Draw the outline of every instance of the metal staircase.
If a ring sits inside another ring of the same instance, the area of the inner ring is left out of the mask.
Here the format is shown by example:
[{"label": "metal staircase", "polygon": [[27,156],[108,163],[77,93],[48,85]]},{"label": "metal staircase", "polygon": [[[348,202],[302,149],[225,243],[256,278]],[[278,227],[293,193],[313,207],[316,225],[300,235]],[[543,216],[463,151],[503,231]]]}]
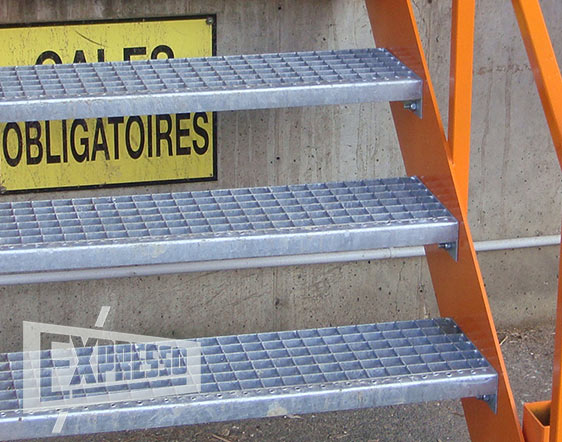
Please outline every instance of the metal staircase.
[{"label": "metal staircase", "polygon": [[[67,270],[333,252],[431,244],[457,244],[458,222],[417,177],[358,181],[140,195],[0,203],[0,270],[2,274]],[[442,320],[417,321],[202,339],[202,393],[163,400],[72,408],[60,434],[79,434],[156,426],[185,424],[292,413],[315,412],[474,396],[496,397],[497,373],[452,321]],[[0,68],[0,116],[3,120],[91,117],[158,112],[226,110],[383,100],[421,101],[421,79],[384,49],[355,50],[74,65]],[[1,369],[0,434],[21,438],[51,435],[57,411],[26,413],[23,408],[22,354],[4,354]],[[50,365],[50,355],[43,353],[41,364]]]},{"label": "metal staircase", "polygon": [[[159,399],[134,401],[133,389],[152,387],[150,378],[129,383],[130,399],[108,404],[95,404],[96,391],[83,391],[87,405],[62,406],[50,411],[24,411],[23,354],[17,353],[0,354],[0,439],[50,437],[60,410],[68,417],[59,434],[77,434],[367,407],[469,397],[467,416],[473,437],[486,430],[493,431],[497,419],[510,419],[509,389],[479,275],[465,221],[459,206],[444,146],[438,135],[433,95],[408,1],[368,1],[372,21],[396,18],[400,33],[381,23],[381,43],[396,34],[396,55],[405,47],[414,47],[415,73],[385,49],[369,49],[111,63],[0,68],[0,121],[94,117],[150,113],[235,110],[377,101],[391,101],[400,140],[410,178],[399,178],[176,193],[0,203],[0,274],[59,271],[94,268],[323,253],[425,244],[443,317],[451,315],[467,335],[449,318],[197,339],[201,347],[201,392],[173,395]],[[56,363],[47,350],[33,356],[35,386],[44,386],[44,369]],[[467,302],[463,312],[450,304],[455,295]],[[458,262],[445,252],[458,247]],[[438,262],[447,278],[433,272]],[[450,289],[451,281],[459,287],[453,297]],[[84,347],[86,358],[93,347]]]}]

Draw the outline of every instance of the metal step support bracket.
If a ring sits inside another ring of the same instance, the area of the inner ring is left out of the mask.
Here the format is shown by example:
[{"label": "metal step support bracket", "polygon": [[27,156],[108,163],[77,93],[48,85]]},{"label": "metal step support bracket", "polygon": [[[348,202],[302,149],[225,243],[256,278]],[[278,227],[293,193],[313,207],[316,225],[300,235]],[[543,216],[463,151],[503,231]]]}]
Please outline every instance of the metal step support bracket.
[{"label": "metal step support bracket", "polygon": [[452,258],[456,261],[458,260],[458,242],[457,241],[453,242],[439,243],[439,247],[447,251]]}]

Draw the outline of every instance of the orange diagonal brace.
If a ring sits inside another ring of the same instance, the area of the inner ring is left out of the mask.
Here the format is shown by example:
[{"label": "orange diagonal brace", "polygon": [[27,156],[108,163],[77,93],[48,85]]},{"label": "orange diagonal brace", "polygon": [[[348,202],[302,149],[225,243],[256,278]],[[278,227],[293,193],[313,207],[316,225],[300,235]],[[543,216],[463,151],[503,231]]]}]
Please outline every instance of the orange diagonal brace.
[{"label": "orange diagonal brace", "polygon": [[452,5],[451,42],[451,62],[449,92],[450,97],[449,102],[448,139],[452,154],[453,171],[462,209],[466,215],[468,207],[469,187],[470,145],[473,63],[475,0],[453,0]]},{"label": "orange diagonal brace", "polygon": [[512,0],[513,5],[535,79],[560,165],[562,166],[562,78],[543,15],[538,0]]},{"label": "orange diagonal brace", "polygon": [[378,45],[386,47],[419,75],[424,80],[423,97],[423,119],[419,118],[400,103],[392,103],[391,107],[399,141],[408,174],[419,176],[430,189],[443,202],[459,221],[458,261],[454,261],[445,251],[434,246],[425,249],[441,315],[453,317],[463,330],[482,352],[498,372],[498,411],[496,415],[483,401],[475,399],[464,399],[463,403],[469,431],[473,441],[522,441],[522,435],[499,344],[465,214],[461,209],[459,193],[455,187],[447,143],[411,5],[409,0],[366,0],[373,34]]}]

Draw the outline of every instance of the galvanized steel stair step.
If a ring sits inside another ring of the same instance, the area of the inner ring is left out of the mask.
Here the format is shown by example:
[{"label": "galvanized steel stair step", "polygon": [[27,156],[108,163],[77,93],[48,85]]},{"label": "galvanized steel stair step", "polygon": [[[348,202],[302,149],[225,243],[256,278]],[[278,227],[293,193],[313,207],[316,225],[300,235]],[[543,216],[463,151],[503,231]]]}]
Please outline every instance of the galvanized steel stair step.
[{"label": "galvanized steel stair step", "polygon": [[43,65],[0,68],[0,120],[4,122],[153,114],[254,109],[383,101],[405,101],[422,99],[422,80],[384,48],[330,51],[224,56],[202,58],[158,60],[62,65]]},{"label": "galvanized steel stair step", "polygon": [[417,177],[370,180],[173,193],[17,202],[0,202],[0,274],[193,262],[217,260],[324,253],[457,242],[458,222]]},{"label": "galvanized steel stair step", "polygon": [[[451,319],[432,319],[205,338],[194,340],[201,346],[198,355],[199,370],[176,370],[180,366],[168,358],[157,375],[141,370],[139,376],[130,376],[131,361],[143,360],[139,344],[121,344],[116,346],[75,348],[79,361],[73,367],[83,375],[95,360],[103,367],[109,353],[115,356],[114,365],[103,373],[113,373],[112,379],[131,378],[109,386],[98,383],[103,377],[72,392],[72,382],[67,391],[54,389],[53,366],[62,367],[60,359],[52,357],[53,351],[0,354],[0,438],[50,437],[60,412],[65,414],[64,424],[57,425],[61,435],[149,428],[302,413],[320,412],[470,397],[483,397],[493,400],[497,391],[497,373]],[[22,409],[25,395],[39,394],[38,384],[42,386],[40,400],[47,407],[50,399],[59,399],[58,409],[29,411]],[[197,393],[177,394],[191,379],[188,374],[199,372]],[[118,402],[102,403],[110,392],[120,392],[131,399]],[[28,360],[26,367],[35,367],[34,380],[24,386],[24,357]],[[158,397],[158,388],[168,388],[168,397]],[[81,405],[65,406],[78,397]]]}]

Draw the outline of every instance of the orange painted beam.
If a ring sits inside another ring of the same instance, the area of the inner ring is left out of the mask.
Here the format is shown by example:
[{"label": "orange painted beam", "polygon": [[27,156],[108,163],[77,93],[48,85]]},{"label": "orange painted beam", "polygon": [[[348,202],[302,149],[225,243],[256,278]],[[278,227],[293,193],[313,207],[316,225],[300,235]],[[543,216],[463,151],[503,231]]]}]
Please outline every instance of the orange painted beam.
[{"label": "orange painted beam", "polygon": [[560,255],[559,278],[557,303],[556,322],[553,363],[553,375],[552,394],[550,416],[550,442],[562,442],[562,372],[561,368],[562,364],[562,244],[559,257]]},{"label": "orange painted beam", "polygon": [[550,434],[550,401],[540,401],[542,402],[526,403],[524,404],[523,415],[523,433],[526,442],[549,442]]},{"label": "orange painted beam", "polygon": [[449,94],[448,141],[451,149],[453,168],[461,208],[467,215],[469,192],[470,148],[472,96],[474,37],[475,0],[453,0],[452,5],[451,42]]},{"label": "orange painted beam", "polygon": [[[528,56],[551,135],[561,168],[562,167],[562,77],[541,8],[538,0],[512,0],[514,9]],[[562,249],[561,247],[556,323],[553,364],[552,397],[550,404],[550,410],[549,441],[554,442],[562,442],[562,295]],[[527,433],[529,442],[541,440]]]},{"label": "orange painted beam", "polygon": [[373,33],[377,45],[387,48],[412,69],[424,80],[423,97],[423,118],[419,119],[414,113],[404,109],[401,103],[391,103],[391,108],[403,157],[408,175],[418,175],[430,189],[459,221],[459,236],[458,261],[454,261],[447,252],[435,246],[426,247],[426,254],[439,307],[442,315],[452,317],[492,364],[499,374],[498,411],[495,415],[487,404],[476,399],[464,399],[463,403],[469,431],[473,441],[522,441],[522,435],[498,340],[465,214],[461,207],[460,196],[455,187],[450,160],[451,156],[439,112],[410,0],[366,0]]},{"label": "orange painted beam", "polygon": [[558,292],[556,318],[557,318],[555,336],[553,362],[553,375],[552,396],[550,401],[537,402],[524,404],[524,411],[523,430],[526,442],[558,442],[562,441],[562,424],[561,409],[562,399],[561,382],[562,374],[561,370],[562,362],[562,321],[559,319],[562,318],[562,277],[562,246],[561,244]]},{"label": "orange painted beam", "polygon": [[532,68],[538,90],[559,161],[562,168],[562,78],[540,5],[538,0],[512,0],[513,5],[522,36]]}]

